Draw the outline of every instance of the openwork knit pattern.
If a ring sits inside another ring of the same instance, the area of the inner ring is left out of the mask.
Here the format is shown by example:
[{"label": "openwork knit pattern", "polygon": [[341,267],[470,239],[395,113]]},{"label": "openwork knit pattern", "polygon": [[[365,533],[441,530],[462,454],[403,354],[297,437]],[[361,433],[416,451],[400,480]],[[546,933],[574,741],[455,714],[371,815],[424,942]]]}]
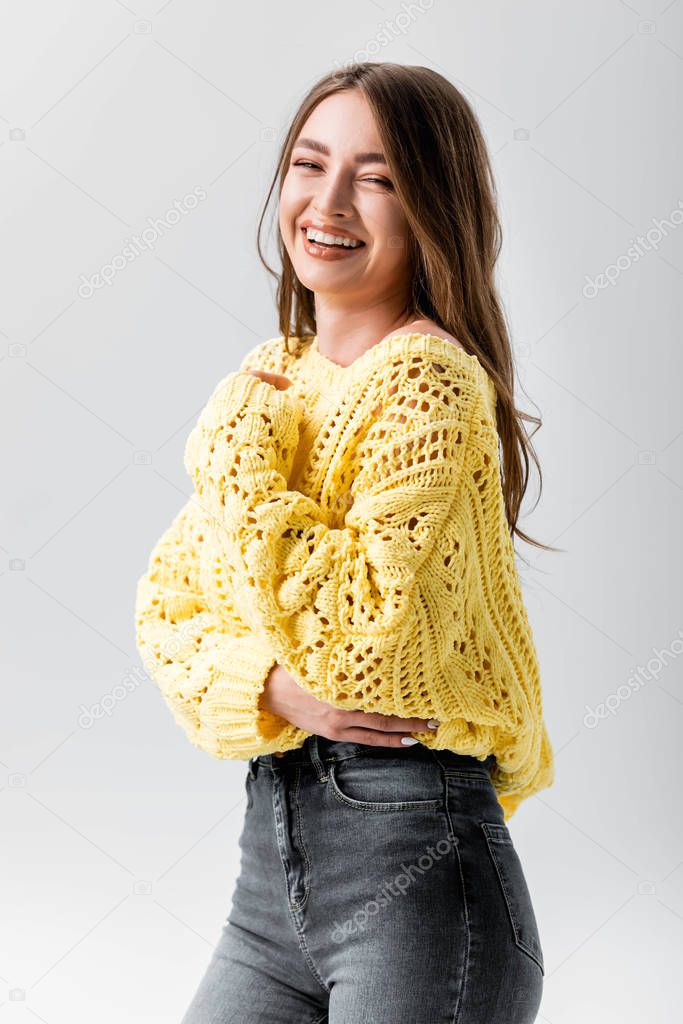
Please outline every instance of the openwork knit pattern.
[{"label": "openwork knit pattern", "polygon": [[[440,729],[416,735],[425,746],[498,759],[492,778],[507,820],[525,798],[554,782],[553,755],[543,718],[538,658],[523,601],[501,488],[495,388],[478,360],[433,334],[390,335],[345,368],[321,355],[316,340],[290,355],[281,336],[258,344],[215,388],[187,441],[184,462],[195,489],[153,550],[136,595],[136,635],[141,657],[191,741],[217,758],[245,758],[301,746],[308,733],[261,709],[258,704],[269,669],[278,661],[312,695],[339,708],[439,719]],[[284,392],[246,372],[251,367],[284,374],[293,382]]]}]

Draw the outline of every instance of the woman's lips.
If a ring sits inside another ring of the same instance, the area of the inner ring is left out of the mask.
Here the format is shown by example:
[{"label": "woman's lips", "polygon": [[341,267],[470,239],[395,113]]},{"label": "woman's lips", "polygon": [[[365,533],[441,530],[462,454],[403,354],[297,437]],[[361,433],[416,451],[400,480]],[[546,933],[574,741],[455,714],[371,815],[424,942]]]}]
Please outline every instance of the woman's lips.
[{"label": "woman's lips", "polygon": [[365,243],[354,247],[345,247],[339,246],[331,247],[324,244],[308,240],[305,227],[301,229],[304,249],[310,256],[324,260],[333,260],[349,258],[365,247]]}]

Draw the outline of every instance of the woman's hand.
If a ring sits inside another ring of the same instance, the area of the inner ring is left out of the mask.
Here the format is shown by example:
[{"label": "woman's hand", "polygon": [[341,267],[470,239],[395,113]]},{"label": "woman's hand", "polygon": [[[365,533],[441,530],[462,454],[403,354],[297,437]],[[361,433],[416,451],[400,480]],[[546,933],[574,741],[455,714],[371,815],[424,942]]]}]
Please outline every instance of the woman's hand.
[{"label": "woman's hand", "polygon": [[260,379],[275,386],[279,390],[285,390],[293,383],[286,376],[279,374],[261,370],[248,369],[248,372]]},{"label": "woman's hand", "polygon": [[272,668],[266,680],[261,706],[307,732],[325,737],[332,740],[391,747],[404,747],[400,740],[414,731],[420,732],[428,729],[428,720],[421,718],[406,718],[378,713],[339,709],[314,697],[301,687],[284,667],[278,664]]}]

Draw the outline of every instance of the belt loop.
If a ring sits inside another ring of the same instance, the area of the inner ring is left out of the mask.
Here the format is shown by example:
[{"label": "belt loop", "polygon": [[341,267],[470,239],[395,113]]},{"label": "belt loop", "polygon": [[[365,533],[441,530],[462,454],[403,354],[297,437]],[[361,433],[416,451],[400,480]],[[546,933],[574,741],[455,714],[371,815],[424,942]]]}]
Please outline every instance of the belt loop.
[{"label": "belt loop", "polygon": [[318,737],[315,733],[308,737],[309,753],[319,782],[327,781],[328,777],[326,768],[320,757],[318,746]]},{"label": "belt loop", "polygon": [[427,748],[435,760],[442,770],[442,771],[446,771],[446,765],[442,759],[439,755],[439,751],[433,748]]}]

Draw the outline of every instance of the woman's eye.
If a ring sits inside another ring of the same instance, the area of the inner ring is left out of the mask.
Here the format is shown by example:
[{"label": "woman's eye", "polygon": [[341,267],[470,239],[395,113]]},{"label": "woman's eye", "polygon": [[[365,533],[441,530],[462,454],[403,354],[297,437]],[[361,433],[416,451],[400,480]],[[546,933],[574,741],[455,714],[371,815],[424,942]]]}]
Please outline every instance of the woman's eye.
[{"label": "woman's eye", "polygon": [[363,179],[371,182],[375,182],[383,187],[388,190],[392,189],[393,187],[391,183],[385,179],[374,177]]},{"label": "woman's eye", "polygon": [[[369,177],[362,180],[378,184],[386,190],[393,190],[393,185],[385,179],[377,177]],[[319,165],[313,162],[304,160],[293,162],[292,166],[320,169]]]}]

